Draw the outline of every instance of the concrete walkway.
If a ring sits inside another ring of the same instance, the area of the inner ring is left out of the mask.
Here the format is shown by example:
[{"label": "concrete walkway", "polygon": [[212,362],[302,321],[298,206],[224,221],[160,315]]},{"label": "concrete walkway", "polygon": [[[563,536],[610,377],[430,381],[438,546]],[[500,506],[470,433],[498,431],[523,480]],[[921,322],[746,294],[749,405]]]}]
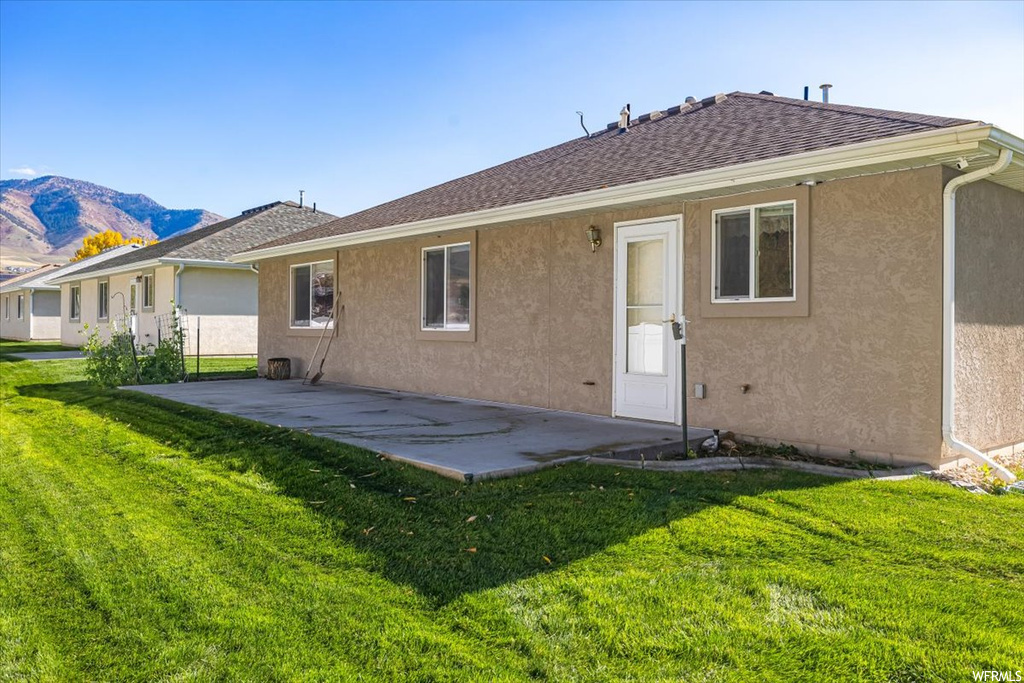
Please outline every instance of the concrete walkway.
[{"label": "concrete walkway", "polygon": [[[642,451],[649,460],[656,460],[659,453],[681,453],[681,429],[676,426],[585,415],[538,408],[326,383],[303,386],[299,380],[274,381],[259,379],[127,387],[132,390],[279,426],[293,428],[371,450],[451,477],[469,480],[513,475],[588,455],[606,455]],[[691,445],[710,435],[710,431],[690,429]]]},{"label": "concrete walkway", "polygon": [[78,359],[84,358],[83,352],[76,350],[70,350],[68,351],[34,352],[16,353],[5,354],[10,357],[30,361],[53,360]]}]

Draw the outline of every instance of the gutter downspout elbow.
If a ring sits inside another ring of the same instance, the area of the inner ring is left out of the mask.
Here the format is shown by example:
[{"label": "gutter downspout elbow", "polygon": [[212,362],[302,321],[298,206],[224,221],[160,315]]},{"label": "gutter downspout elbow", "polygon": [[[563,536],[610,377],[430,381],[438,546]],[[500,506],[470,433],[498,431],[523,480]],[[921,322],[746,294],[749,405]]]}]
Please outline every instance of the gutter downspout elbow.
[{"label": "gutter downspout elbow", "polygon": [[249,264],[249,269],[254,273],[258,275],[259,273],[259,269],[257,265],[253,264]]},{"label": "gutter downspout elbow", "polygon": [[979,464],[990,468],[998,478],[1008,483],[1014,482],[1016,478],[1009,470],[975,448],[955,438],[953,433],[955,398],[954,358],[955,350],[955,248],[956,232],[955,193],[960,187],[989,177],[1007,168],[1012,160],[1013,154],[1011,150],[1003,148],[996,162],[989,166],[951,179],[944,187],[942,202],[943,238],[943,343],[942,370],[942,432],[943,442],[951,451],[964,455]]}]

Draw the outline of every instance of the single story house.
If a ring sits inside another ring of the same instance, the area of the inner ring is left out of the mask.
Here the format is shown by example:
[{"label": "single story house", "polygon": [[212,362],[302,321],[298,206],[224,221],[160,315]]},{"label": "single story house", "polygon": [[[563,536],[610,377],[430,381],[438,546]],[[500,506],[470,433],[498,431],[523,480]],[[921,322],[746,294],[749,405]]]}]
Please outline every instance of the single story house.
[{"label": "single story house", "polygon": [[186,332],[187,353],[194,354],[197,349],[204,355],[256,354],[257,342],[258,285],[255,268],[226,261],[228,255],[273,239],[320,225],[336,218],[332,215],[291,202],[276,202],[241,212],[239,216],[185,233],[53,279],[61,289],[61,342],[79,346],[93,328],[107,335],[112,324],[130,325],[140,346],[156,345],[162,336],[169,334],[172,315],[177,314]]},{"label": "single story house", "polygon": [[[302,373],[335,302],[338,312],[326,375],[333,381],[679,424],[685,401],[690,423],[770,443],[784,442],[823,456],[942,466],[966,456],[985,463],[993,452],[1024,447],[1024,141],[987,123],[734,91],[632,118],[627,105],[617,123],[582,137],[241,252],[230,260],[259,266],[259,364],[274,356],[291,357]],[[687,384],[681,387],[680,349],[670,323],[686,318]]]},{"label": "single story house", "polygon": [[3,338],[24,341],[57,341],[61,339],[61,300],[60,287],[52,282],[56,277],[67,275],[98,264],[141,247],[134,244],[111,249],[82,260],[61,265],[57,264],[45,265],[27,274],[6,281],[0,288],[0,334]]}]

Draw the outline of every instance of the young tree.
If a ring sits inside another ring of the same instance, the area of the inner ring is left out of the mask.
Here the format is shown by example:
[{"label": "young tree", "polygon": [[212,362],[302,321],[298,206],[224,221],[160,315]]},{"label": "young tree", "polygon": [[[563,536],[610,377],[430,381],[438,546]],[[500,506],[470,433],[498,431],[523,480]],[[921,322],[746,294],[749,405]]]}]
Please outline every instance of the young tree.
[{"label": "young tree", "polygon": [[109,230],[85,237],[81,248],[76,251],[70,262],[78,261],[97,254],[108,249],[126,244],[136,244],[149,245],[155,243],[159,240],[145,240],[139,237],[126,238],[118,232]]}]

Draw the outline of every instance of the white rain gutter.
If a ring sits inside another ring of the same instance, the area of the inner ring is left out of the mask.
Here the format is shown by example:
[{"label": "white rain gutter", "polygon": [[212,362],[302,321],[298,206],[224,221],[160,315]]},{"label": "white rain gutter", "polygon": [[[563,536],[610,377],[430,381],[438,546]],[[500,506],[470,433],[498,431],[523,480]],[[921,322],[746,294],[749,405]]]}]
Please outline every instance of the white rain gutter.
[{"label": "white rain gutter", "polygon": [[52,284],[62,284],[111,276],[111,275],[131,273],[163,266],[181,266],[243,270],[247,269],[248,265],[219,260],[187,259],[159,257],[143,261],[85,272],[80,274],[76,272],[51,280]]},{"label": "white rain gutter", "polygon": [[161,265],[158,259],[151,259],[134,263],[129,266],[114,267],[101,269],[94,271],[80,273],[76,271],[54,279],[50,281],[53,284],[65,284],[92,279],[100,278],[106,276],[149,269]]},{"label": "white rain gutter", "polygon": [[951,451],[964,455],[979,464],[990,468],[997,477],[1008,483],[1014,482],[1016,478],[1009,470],[975,448],[957,439],[953,434],[955,395],[954,361],[955,349],[955,244],[956,234],[955,193],[960,187],[989,177],[1006,169],[1012,161],[1013,153],[1010,149],[1002,148],[996,162],[989,166],[951,179],[945,186],[943,193],[943,336],[942,381],[942,434],[944,443]]}]

